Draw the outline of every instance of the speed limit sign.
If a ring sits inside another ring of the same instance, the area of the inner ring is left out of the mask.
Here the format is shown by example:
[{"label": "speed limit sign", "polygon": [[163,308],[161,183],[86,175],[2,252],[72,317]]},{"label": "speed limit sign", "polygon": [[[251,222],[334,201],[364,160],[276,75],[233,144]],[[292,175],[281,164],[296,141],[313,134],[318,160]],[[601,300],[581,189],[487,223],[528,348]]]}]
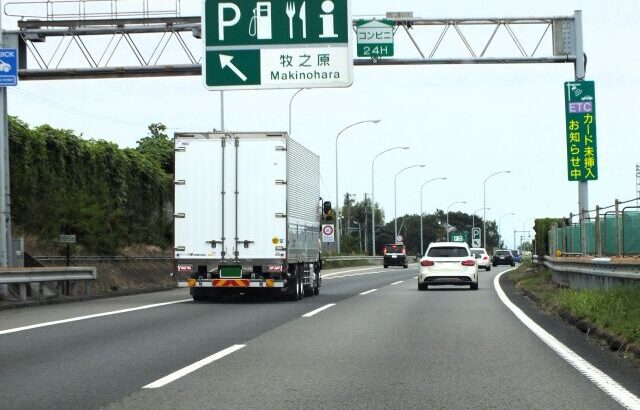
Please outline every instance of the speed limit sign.
[{"label": "speed limit sign", "polygon": [[334,225],[330,224],[325,224],[327,225],[322,225],[322,242],[325,243],[331,243],[335,242],[335,229]]}]

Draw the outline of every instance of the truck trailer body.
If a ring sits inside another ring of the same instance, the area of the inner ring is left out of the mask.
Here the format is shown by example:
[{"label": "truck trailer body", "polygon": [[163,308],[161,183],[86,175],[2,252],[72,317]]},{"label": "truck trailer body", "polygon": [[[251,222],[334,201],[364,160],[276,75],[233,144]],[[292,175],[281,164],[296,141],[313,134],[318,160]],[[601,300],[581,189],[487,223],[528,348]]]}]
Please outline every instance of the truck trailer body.
[{"label": "truck trailer body", "polygon": [[175,135],[175,212],[174,216],[175,242],[174,248],[176,273],[180,286],[188,286],[194,299],[218,298],[226,294],[254,292],[271,292],[275,295],[283,294],[292,299],[300,299],[304,295],[318,294],[321,283],[320,222],[319,157],[284,133],[180,133]]}]

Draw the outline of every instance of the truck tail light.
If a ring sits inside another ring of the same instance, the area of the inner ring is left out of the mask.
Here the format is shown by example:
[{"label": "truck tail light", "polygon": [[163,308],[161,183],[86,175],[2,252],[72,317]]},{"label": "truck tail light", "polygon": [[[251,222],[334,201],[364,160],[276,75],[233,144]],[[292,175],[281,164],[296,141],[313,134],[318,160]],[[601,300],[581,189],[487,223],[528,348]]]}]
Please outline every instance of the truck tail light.
[{"label": "truck tail light", "polygon": [[474,266],[475,266],[476,263],[475,260],[466,260],[462,262],[463,267],[464,266],[469,266],[467,267]]},{"label": "truck tail light", "polygon": [[436,265],[435,264],[433,261],[429,260],[423,260],[420,262],[421,266],[427,267],[432,266]]}]

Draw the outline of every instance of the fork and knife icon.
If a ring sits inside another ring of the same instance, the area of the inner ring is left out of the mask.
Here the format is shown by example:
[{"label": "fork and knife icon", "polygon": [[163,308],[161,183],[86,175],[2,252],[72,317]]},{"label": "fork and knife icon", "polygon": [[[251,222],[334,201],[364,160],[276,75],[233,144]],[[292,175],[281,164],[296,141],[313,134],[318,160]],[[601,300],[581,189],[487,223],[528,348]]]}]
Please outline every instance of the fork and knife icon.
[{"label": "fork and knife icon", "polygon": [[[286,4],[286,14],[289,19],[289,31],[290,39],[294,39],[293,25],[294,27],[294,18],[296,15],[296,4],[292,1],[288,1]],[[307,38],[306,15],[306,1],[304,1],[300,7],[298,14],[298,18],[302,21],[302,37],[306,39]]]}]

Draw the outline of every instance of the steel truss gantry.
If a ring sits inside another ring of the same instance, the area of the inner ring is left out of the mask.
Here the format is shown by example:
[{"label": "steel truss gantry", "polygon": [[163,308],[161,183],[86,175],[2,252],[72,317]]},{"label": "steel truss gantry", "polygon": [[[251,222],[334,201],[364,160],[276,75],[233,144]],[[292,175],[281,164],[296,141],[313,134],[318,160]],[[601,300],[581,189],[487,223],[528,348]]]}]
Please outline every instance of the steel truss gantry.
[{"label": "steel truss gantry", "polygon": [[[200,17],[157,17],[128,18],[33,20],[26,19],[18,22],[18,30],[5,31],[5,45],[19,48],[21,57],[19,75],[21,80],[78,79],[201,75],[202,50]],[[393,58],[375,59],[355,58],[354,65],[361,66],[417,65],[426,64],[494,64],[517,63],[573,63],[577,61],[576,53],[575,16],[554,17],[439,19],[414,18],[411,13],[388,13],[386,17],[394,22],[396,34],[396,49],[399,55]],[[501,47],[510,46],[506,56],[492,54],[494,44],[501,35]],[[125,65],[113,58],[115,54],[128,53],[128,61]]]}]

